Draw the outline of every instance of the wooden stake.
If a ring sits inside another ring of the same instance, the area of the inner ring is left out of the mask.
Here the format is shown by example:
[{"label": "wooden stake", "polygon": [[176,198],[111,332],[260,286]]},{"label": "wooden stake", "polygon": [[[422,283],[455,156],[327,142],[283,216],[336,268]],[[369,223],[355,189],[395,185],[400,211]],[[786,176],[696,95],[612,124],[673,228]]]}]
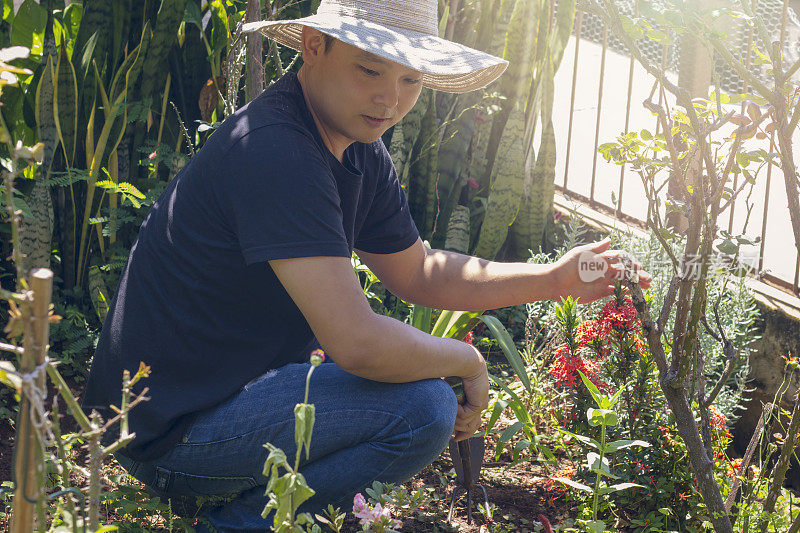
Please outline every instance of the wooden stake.
[{"label": "wooden stake", "polygon": [[[30,417],[30,401],[22,394],[17,436],[15,444],[15,475],[16,485],[11,520],[11,533],[28,533],[34,530],[34,512],[42,494],[41,482],[44,464],[40,452],[40,443]],[[34,269],[30,276],[30,285],[34,300],[26,305],[26,320],[23,343],[23,350],[20,373],[30,373],[38,366],[44,363],[48,344],[49,330],[48,315],[52,289],[53,273],[48,269]],[[44,373],[40,373],[35,383],[38,390],[44,391],[45,385]]]}]

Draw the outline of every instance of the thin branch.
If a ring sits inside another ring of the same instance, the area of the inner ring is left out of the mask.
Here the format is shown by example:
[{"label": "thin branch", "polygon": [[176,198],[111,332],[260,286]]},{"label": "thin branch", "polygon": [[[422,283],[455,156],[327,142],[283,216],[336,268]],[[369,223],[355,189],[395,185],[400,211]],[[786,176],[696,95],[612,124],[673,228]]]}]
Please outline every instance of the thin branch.
[{"label": "thin branch", "polygon": [[649,347],[660,373],[662,380],[669,380],[668,369],[668,364],[661,339],[661,333],[657,325],[652,320],[648,306],[641,288],[638,284],[625,279],[622,282],[630,291],[632,302],[636,310],[642,324],[643,332],[647,339]]},{"label": "thin branch", "polygon": [[20,355],[24,354],[24,349],[21,347],[12,344],[0,343],[0,351],[4,351],[14,353]]},{"label": "thin branch", "polygon": [[726,356],[726,363],[722,374],[705,401],[706,406],[710,406],[713,402],[730,376],[740,355],[741,351],[735,348],[731,342],[726,340],[723,347],[723,352]]},{"label": "thin branch", "polygon": [[763,97],[771,101],[774,93],[753,74],[737,59],[732,55],[726,47],[716,38],[712,37],[709,39],[715,50],[727,64],[734,68],[740,78],[744,80],[752,87]]},{"label": "thin branch", "polygon": [[[749,442],[739,468],[738,474],[744,473],[749,465],[759,441],[760,441],[765,423],[773,409],[773,404],[768,402],[764,407],[753,434]],[[732,507],[741,483],[739,475],[735,476],[732,488],[725,501],[725,508],[728,513]]]},{"label": "thin branch", "polygon": [[800,120],[800,97],[798,97],[791,115],[791,118],[789,122],[789,126],[788,130],[792,132],[795,130]]},{"label": "thin branch", "polygon": [[135,397],[133,401],[128,404],[126,410],[118,411],[117,415],[107,421],[101,428],[101,433],[106,431],[124,416],[126,416],[131,409],[143,401],[149,400],[151,398],[144,396],[149,390],[146,386],[139,395]]},{"label": "thin branch", "polygon": [[789,80],[797,71],[800,67],[800,59],[798,59],[791,65],[783,75],[784,80]]},{"label": "thin branch", "polygon": [[671,279],[659,316],[657,320],[657,325],[659,332],[663,331],[667,320],[671,312],[671,309],[677,293],[678,283],[680,279],[679,275],[674,275]]},{"label": "thin branch", "polygon": [[770,474],[772,478],[770,488],[764,503],[759,528],[762,533],[766,532],[768,524],[767,515],[773,512],[776,502],[781,491],[787,470],[794,450],[798,432],[800,428],[800,390],[799,388],[794,398],[794,406],[788,428],[786,429],[780,455],[778,460]]},{"label": "thin branch", "polygon": [[607,0],[602,0],[603,4],[609,12],[607,14],[605,10],[597,10],[595,14],[601,17],[604,23],[613,28],[615,33],[625,44],[627,48],[647,72],[656,78],[669,91],[677,96],[679,101],[690,101],[689,93],[685,90],[672,83],[667,77],[665,72],[653,65],[641,51],[632,38],[624,29],[621,24],[622,19],[618,10],[613,1]]},{"label": "thin branch", "polygon": [[[762,19],[755,14],[751,9],[750,5],[748,5],[746,0],[739,0],[740,8],[753,20],[760,39],[765,49],[771,52],[771,40],[769,32],[764,24]],[[774,58],[770,58],[774,61]],[[754,42],[754,46],[756,46]]]}]

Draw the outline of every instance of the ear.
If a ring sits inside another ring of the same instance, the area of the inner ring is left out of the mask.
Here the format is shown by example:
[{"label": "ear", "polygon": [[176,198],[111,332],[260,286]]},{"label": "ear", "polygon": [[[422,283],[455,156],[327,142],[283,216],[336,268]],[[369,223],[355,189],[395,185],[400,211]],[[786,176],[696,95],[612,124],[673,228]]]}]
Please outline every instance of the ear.
[{"label": "ear", "polygon": [[325,43],[323,33],[313,28],[303,25],[301,32],[301,48],[303,63],[312,65],[317,61],[320,56],[324,55],[325,47]]}]

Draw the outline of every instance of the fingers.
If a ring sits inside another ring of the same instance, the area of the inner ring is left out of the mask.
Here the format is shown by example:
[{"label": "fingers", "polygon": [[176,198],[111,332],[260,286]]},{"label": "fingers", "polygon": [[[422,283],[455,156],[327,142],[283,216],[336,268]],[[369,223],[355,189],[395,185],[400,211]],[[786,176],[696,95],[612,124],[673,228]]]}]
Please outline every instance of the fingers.
[{"label": "fingers", "polygon": [[608,250],[600,254],[606,261],[609,268],[606,271],[606,280],[626,278],[639,283],[643,289],[649,288],[652,281],[652,275],[642,268],[642,264],[638,261],[629,253],[623,250]]},{"label": "fingers", "polygon": [[587,245],[588,249],[594,251],[598,253],[605,251],[610,245],[611,240],[609,236],[606,237],[599,241],[594,242]]},{"label": "fingers", "polygon": [[459,405],[454,430],[454,440],[459,441],[470,437],[478,431],[482,423],[481,414],[481,410],[469,405]]}]

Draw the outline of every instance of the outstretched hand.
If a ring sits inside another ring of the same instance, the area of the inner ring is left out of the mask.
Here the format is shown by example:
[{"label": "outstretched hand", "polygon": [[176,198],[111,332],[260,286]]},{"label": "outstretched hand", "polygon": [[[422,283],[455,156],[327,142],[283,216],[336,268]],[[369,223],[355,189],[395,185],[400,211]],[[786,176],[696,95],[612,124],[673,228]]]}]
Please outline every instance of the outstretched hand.
[{"label": "outstretched hand", "polygon": [[554,285],[556,289],[556,298],[571,296],[581,303],[587,303],[612,295],[614,289],[612,281],[626,279],[639,283],[642,289],[649,288],[653,277],[628,253],[623,250],[608,250],[611,239],[607,237],[599,241],[576,247],[570,250],[554,264],[552,272]]}]

